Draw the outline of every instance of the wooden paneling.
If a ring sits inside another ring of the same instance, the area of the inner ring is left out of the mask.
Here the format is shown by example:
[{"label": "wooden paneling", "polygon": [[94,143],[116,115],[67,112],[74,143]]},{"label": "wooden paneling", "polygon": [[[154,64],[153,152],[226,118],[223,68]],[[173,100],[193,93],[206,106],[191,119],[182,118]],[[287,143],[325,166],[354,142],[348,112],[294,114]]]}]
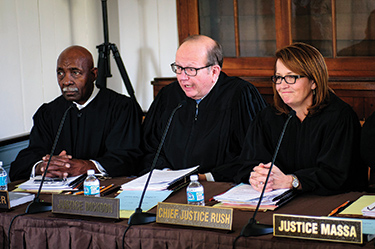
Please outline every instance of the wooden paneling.
[{"label": "wooden paneling", "polygon": [[[336,57],[335,52],[333,58],[325,57],[330,77],[340,77],[344,78],[351,77],[368,77],[375,78],[375,61],[374,57]],[[224,57],[223,71],[230,75],[256,77],[261,76],[265,77],[273,74],[274,62],[274,58],[270,57],[240,57]],[[276,36],[276,49],[284,47],[292,42],[292,24],[291,16],[292,0],[274,0],[275,6],[275,30],[267,30],[267,32],[275,32]],[[199,19],[198,0],[177,0],[178,30],[180,44],[187,36],[194,34],[199,34]],[[332,22],[332,29],[336,29],[335,22]],[[332,38],[336,38],[336,34],[332,34]],[[333,48],[337,47],[334,41]],[[332,1],[333,11],[335,6]],[[333,13],[333,18],[336,16]],[[234,25],[233,29],[237,28]]]},{"label": "wooden paneling", "polygon": [[177,0],[177,21],[179,37],[179,42],[182,43],[182,41],[190,35],[199,34],[199,25],[198,4],[198,0]]},{"label": "wooden paneling", "polygon": [[[375,59],[372,57],[342,57],[338,58],[335,56],[332,58],[325,58],[330,77],[329,85],[341,99],[351,105],[358,115],[360,120],[364,120],[375,111]],[[229,75],[238,76],[254,84],[269,104],[273,101],[272,83],[268,77],[274,73],[274,67],[275,59],[271,57],[240,57],[224,57],[223,71]],[[178,6],[177,12],[179,23],[178,25],[180,44],[184,38],[190,35],[199,33],[199,21],[198,0],[177,0]],[[276,47],[280,48],[292,43],[291,8],[292,4],[291,0],[275,0],[275,23]],[[175,78],[156,78],[153,82],[155,96],[163,86],[175,80]],[[334,22],[332,30],[336,30]],[[332,7],[334,10],[335,6],[332,1]],[[335,38],[336,34],[332,36]]]},{"label": "wooden paneling", "polygon": [[[372,114],[375,110],[375,78],[358,78],[360,77],[353,78],[349,77],[343,78],[335,77],[331,77],[329,83],[330,86],[340,98],[350,105],[351,105],[357,114],[360,120],[364,120]],[[272,103],[273,97],[272,83],[269,77],[257,77],[243,76],[242,78],[252,83],[262,95],[268,103]],[[176,80],[177,78],[169,77],[167,78],[155,78],[152,83],[154,90],[154,95],[155,97],[162,87]]]}]

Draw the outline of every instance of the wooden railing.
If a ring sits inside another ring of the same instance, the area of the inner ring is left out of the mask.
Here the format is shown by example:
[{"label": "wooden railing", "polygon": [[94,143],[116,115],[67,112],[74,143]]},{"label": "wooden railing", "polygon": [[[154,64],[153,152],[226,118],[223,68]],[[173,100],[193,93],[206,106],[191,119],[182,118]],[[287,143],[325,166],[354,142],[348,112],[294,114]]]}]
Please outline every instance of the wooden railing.
[{"label": "wooden railing", "polygon": [[[363,121],[375,111],[375,78],[359,77],[333,77],[329,79],[329,85],[339,97],[347,103],[351,105],[361,121]],[[273,97],[272,83],[269,77],[250,77],[246,76],[241,78],[250,82],[256,87],[268,103],[272,103]],[[174,77],[164,77],[162,78],[155,78],[151,83],[154,89],[154,95],[155,97],[162,87],[176,80]]]}]

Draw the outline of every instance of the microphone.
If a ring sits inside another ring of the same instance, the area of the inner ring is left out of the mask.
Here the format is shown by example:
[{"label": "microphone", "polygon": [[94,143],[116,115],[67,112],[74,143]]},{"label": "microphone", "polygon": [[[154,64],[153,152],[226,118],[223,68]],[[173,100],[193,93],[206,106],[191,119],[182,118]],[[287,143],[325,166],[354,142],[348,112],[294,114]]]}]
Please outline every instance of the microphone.
[{"label": "microphone", "polygon": [[172,112],[170,116],[166,126],[159,145],[151,166],[150,171],[143,190],[140,200],[138,208],[136,208],[135,213],[132,214],[129,219],[128,222],[129,225],[137,225],[150,223],[156,221],[156,215],[154,214],[142,212],[141,206],[150,180],[152,175],[153,170],[155,169],[156,165],[158,159],[167,134],[173,118],[177,110],[181,108],[182,106],[186,104],[186,100],[182,100],[178,105]]},{"label": "microphone", "polygon": [[269,178],[271,172],[282,141],[284,135],[288,124],[291,118],[296,115],[296,111],[292,110],[288,113],[288,117],[283,127],[283,129],[278,141],[272,160],[271,165],[268,172],[258,203],[254,212],[253,216],[243,228],[240,235],[241,236],[247,237],[252,236],[257,236],[272,233],[273,231],[273,226],[271,225],[259,224],[255,219],[255,217],[259,209]]},{"label": "microphone", "polygon": [[40,193],[47,173],[48,168],[54,152],[65,121],[68,112],[73,106],[74,108],[74,104],[71,104],[64,113],[59,126],[50,154],[49,161],[48,159],[47,165],[44,172],[42,176],[41,182],[36,196],[33,201],[29,204],[25,212],[26,214],[30,214],[44,212],[52,210],[52,206],[51,203],[42,201],[39,198]]}]

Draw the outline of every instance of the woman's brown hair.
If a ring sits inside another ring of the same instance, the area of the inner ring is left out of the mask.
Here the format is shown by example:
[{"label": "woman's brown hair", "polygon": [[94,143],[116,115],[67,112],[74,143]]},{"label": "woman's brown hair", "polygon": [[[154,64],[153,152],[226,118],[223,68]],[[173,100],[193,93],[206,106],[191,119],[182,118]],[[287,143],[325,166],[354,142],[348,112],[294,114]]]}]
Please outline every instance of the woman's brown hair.
[{"label": "woman's brown hair", "polygon": [[[308,109],[310,116],[318,112],[325,106],[326,106],[329,100],[329,93],[331,90],[328,85],[328,70],[323,56],[317,49],[310,45],[298,42],[299,43],[294,43],[281,49],[276,52],[276,61],[279,60],[290,70],[298,75],[305,76],[316,84],[315,92],[313,96],[313,103]],[[283,101],[279,95],[274,84],[273,83],[274,101],[274,105],[277,110],[282,113],[289,113],[289,108]],[[275,64],[275,73],[276,71],[276,62]]]}]

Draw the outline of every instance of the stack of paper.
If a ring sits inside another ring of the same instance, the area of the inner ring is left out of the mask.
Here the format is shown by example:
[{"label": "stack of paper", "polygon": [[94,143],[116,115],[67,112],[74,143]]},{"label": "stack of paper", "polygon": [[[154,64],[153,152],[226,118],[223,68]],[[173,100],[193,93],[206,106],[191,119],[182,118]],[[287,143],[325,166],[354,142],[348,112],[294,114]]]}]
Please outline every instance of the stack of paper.
[{"label": "stack of paper", "polygon": [[[152,174],[150,180],[147,190],[167,190],[169,186],[178,180],[191,173],[195,171],[198,167],[198,166],[190,168],[179,170],[161,170],[155,169]],[[121,188],[123,190],[143,190],[145,186],[146,181],[150,173],[144,175],[129,182],[122,185]]]},{"label": "stack of paper", "polygon": [[[73,177],[69,177],[65,180],[59,179],[55,179],[45,178],[45,181],[43,182],[42,191],[49,190],[57,190],[61,191],[66,190],[72,190],[72,187],[70,183],[71,183],[80,176],[77,176]],[[25,182],[18,187],[24,190],[38,190],[40,186],[41,182],[41,176],[37,176],[37,177],[32,178]]]},{"label": "stack of paper", "polygon": [[[358,219],[362,221],[362,232],[367,238],[365,239],[369,240],[374,237],[375,231],[375,220],[373,217],[366,215],[369,213],[366,211],[372,211],[367,209],[367,207],[372,208],[375,202],[375,195],[363,195],[360,197],[351,204],[337,214],[336,216],[341,217],[356,219]],[[363,213],[364,208],[366,214]]]},{"label": "stack of paper", "polygon": [[[145,194],[141,207],[142,210],[146,211],[154,207],[159,202],[163,202],[172,192],[172,190],[169,190],[171,186],[188,176],[192,173],[195,172],[198,166],[190,168],[181,170],[161,170],[155,169],[152,174],[147,188]],[[121,188],[123,191],[116,198],[120,199],[120,218],[129,218],[132,213],[134,213],[135,209],[139,206],[140,201],[149,173],[144,175],[129,182],[122,185]]]},{"label": "stack of paper", "polygon": [[33,200],[35,196],[34,194],[27,193],[13,192],[9,192],[10,207],[14,207],[25,203]]},{"label": "stack of paper", "polygon": [[[232,188],[223,194],[215,196],[214,197],[215,200],[222,203],[221,206],[228,206],[235,208],[235,207],[247,209],[254,209],[258,203],[261,193],[253,189],[251,185],[242,183]],[[272,210],[276,208],[280,202],[282,200],[290,194],[292,194],[292,191],[288,189],[280,189],[264,193],[261,204],[262,209],[268,209]]]},{"label": "stack of paper", "polygon": [[375,202],[365,207],[361,210],[364,217],[365,216],[375,217]]}]

